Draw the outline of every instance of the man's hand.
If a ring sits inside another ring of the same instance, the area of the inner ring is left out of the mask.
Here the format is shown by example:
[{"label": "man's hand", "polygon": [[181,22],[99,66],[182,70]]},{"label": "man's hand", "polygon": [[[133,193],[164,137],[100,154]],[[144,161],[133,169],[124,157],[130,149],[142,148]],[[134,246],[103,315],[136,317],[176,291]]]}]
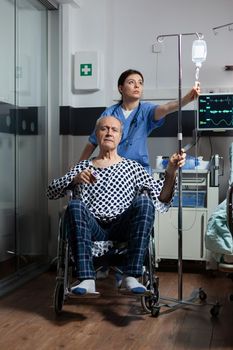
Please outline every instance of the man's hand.
[{"label": "man's hand", "polygon": [[184,149],[182,149],[181,152],[181,154],[177,153],[175,153],[170,157],[167,168],[167,173],[172,175],[173,174],[175,173],[178,168],[184,166],[186,158],[186,152],[185,154]]},{"label": "man's hand", "polygon": [[97,180],[97,179],[94,175],[92,170],[90,169],[85,169],[74,178],[73,182],[75,185],[78,184],[84,183],[88,184],[92,184],[96,182]]},{"label": "man's hand", "polygon": [[165,174],[165,180],[163,188],[158,199],[162,202],[168,203],[171,199],[173,194],[174,186],[175,184],[176,172],[178,168],[183,166],[185,163],[186,154],[182,148],[181,153],[182,154],[176,153],[175,153],[170,157],[167,168]]}]

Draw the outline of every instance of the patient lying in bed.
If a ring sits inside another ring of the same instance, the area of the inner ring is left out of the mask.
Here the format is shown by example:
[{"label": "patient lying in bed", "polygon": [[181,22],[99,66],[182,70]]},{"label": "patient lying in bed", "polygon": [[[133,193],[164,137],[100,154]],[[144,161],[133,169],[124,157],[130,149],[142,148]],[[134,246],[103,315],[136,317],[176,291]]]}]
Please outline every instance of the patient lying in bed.
[{"label": "patient lying in bed", "polygon": [[215,211],[211,216],[208,222],[205,237],[205,241],[206,249],[210,250],[214,259],[218,262],[222,262],[233,263],[233,240],[232,235],[228,227],[227,222],[227,200],[225,200],[218,205]]}]

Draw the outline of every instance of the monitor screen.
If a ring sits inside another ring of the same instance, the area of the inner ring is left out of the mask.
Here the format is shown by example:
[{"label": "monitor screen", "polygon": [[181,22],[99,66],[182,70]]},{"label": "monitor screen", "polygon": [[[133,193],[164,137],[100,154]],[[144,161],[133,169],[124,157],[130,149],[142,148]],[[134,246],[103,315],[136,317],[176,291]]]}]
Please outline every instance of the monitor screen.
[{"label": "monitor screen", "polygon": [[211,93],[207,94],[203,94],[199,95],[198,99],[197,118],[197,129],[201,131],[222,131],[233,130],[233,93]]}]

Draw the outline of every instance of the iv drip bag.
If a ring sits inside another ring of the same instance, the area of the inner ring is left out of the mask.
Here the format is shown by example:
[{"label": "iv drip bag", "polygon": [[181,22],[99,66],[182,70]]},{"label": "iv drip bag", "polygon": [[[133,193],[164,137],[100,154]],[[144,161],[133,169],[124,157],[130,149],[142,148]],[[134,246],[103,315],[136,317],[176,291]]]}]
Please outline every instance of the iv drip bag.
[{"label": "iv drip bag", "polygon": [[192,52],[192,60],[196,65],[196,67],[201,67],[202,63],[206,60],[207,52],[207,48],[206,43],[204,40],[200,39],[193,41]]}]

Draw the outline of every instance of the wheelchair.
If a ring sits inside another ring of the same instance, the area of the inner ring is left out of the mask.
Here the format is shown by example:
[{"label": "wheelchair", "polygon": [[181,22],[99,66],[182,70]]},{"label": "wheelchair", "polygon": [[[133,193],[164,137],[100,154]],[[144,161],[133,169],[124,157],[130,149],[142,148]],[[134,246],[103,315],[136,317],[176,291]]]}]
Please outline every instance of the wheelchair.
[{"label": "wheelchair", "polygon": [[[69,299],[75,298],[76,299],[87,298],[87,296],[75,296],[70,292],[74,277],[74,264],[72,256],[71,249],[67,235],[67,231],[65,217],[65,209],[59,219],[58,235],[57,256],[56,258],[57,262],[56,280],[53,299],[53,306],[56,315],[61,315],[63,306]],[[154,237],[154,232],[152,229],[143,267],[143,273],[139,281],[146,287],[146,291],[143,295],[139,296],[142,308],[145,313],[150,314],[154,317],[158,316],[160,312],[159,295],[159,279],[155,274],[156,263]],[[98,264],[98,260],[104,261],[107,260],[109,268],[115,271],[118,275],[123,273],[119,267],[112,265],[112,262],[116,261],[127,253],[127,246],[122,246],[111,241],[107,241],[105,243],[105,247],[97,257],[97,254],[93,255],[94,263],[94,266],[97,266],[96,272],[100,270],[104,265]],[[93,248],[92,250],[93,254],[99,242],[93,242]],[[119,295],[121,295],[120,288],[119,289]],[[136,295],[131,293],[131,295],[135,297]]]}]

